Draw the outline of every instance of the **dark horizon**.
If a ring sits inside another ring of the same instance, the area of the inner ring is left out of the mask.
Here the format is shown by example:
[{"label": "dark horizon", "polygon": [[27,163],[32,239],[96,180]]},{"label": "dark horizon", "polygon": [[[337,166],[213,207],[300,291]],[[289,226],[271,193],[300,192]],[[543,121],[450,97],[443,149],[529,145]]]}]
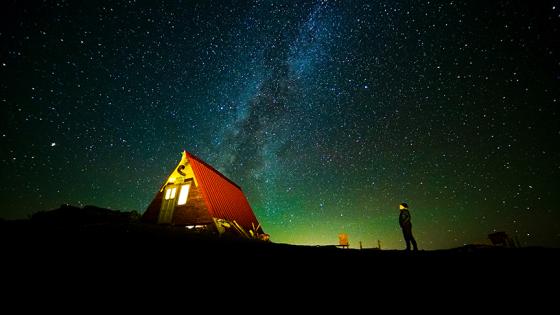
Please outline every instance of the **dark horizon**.
[{"label": "dark horizon", "polygon": [[143,212],[186,148],[241,187],[258,219],[275,242],[297,244],[335,244],[339,233],[348,233],[352,246],[376,247],[379,239],[387,249],[405,247],[398,224],[399,202],[409,203],[414,234],[421,249],[453,248],[487,241],[488,233],[504,231],[525,246],[560,247],[560,149],[560,50],[560,2],[472,1],[463,3],[438,1],[322,1],[160,2],[153,6],[136,3],[5,2],[0,23],[0,144],[1,154],[0,218],[24,218],[35,211],[53,209],[65,203]]}]

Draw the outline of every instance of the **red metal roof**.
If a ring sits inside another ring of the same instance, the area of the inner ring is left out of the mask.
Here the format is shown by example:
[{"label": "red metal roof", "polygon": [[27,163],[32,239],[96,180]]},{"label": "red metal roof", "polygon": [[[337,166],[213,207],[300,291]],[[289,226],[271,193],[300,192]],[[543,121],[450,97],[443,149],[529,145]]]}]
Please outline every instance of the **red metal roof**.
[{"label": "red metal roof", "polygon": [[[235,221],[246,230],[253,229],[253,225],[258,226],[259,224],[244,194],[239,186],[215,169],[197,157],[186,151],[184,151],[193,169],[193,171],[201,189],[204,198],[212,217],[225,219],[229,221]],[[262,233],[262,228],[259,228],[259,232]]]}]

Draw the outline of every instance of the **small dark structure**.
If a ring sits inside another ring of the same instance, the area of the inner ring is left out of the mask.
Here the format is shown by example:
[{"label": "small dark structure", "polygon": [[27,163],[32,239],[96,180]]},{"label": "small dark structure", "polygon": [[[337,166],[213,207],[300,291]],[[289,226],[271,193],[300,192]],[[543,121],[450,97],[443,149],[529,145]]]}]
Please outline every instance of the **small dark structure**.
[{"label": "small dark structure", "polygon": [[502,231],[489,234],[488,237],[494,246],[498,246],[511,248],[515,248],[517,247],[515,243],[505,232]]}]

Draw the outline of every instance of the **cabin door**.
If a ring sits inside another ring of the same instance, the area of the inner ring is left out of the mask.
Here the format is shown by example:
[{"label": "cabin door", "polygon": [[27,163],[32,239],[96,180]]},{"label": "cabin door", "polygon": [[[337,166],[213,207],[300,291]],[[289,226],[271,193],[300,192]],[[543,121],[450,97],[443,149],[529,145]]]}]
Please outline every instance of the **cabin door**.
[{"label": "cabin door", "polygon": [[161,208],[158,219],[158,223],[163,224],[167,224],[171,223],[175,206],[176,204],[178,192],[177,193],[178,187],[177,185],[168,185],[165,189],[163,198]]}]

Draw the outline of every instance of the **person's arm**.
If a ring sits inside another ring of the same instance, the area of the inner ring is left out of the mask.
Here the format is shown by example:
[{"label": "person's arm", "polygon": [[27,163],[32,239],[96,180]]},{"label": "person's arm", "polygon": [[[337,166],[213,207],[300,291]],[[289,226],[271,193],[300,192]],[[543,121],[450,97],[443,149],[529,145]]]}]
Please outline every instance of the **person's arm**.
[{"label": "person's arm", "polygon": [[410,213],[407,211],[402,211],[400,217],[400,219],[401,227],[406,225],[410,224]]},{"label": "person's arm", "polygon": [[401,211],[399,215],[399,223],[401,227],[403,227],[405,222],[405,215],[404,211]]}]

